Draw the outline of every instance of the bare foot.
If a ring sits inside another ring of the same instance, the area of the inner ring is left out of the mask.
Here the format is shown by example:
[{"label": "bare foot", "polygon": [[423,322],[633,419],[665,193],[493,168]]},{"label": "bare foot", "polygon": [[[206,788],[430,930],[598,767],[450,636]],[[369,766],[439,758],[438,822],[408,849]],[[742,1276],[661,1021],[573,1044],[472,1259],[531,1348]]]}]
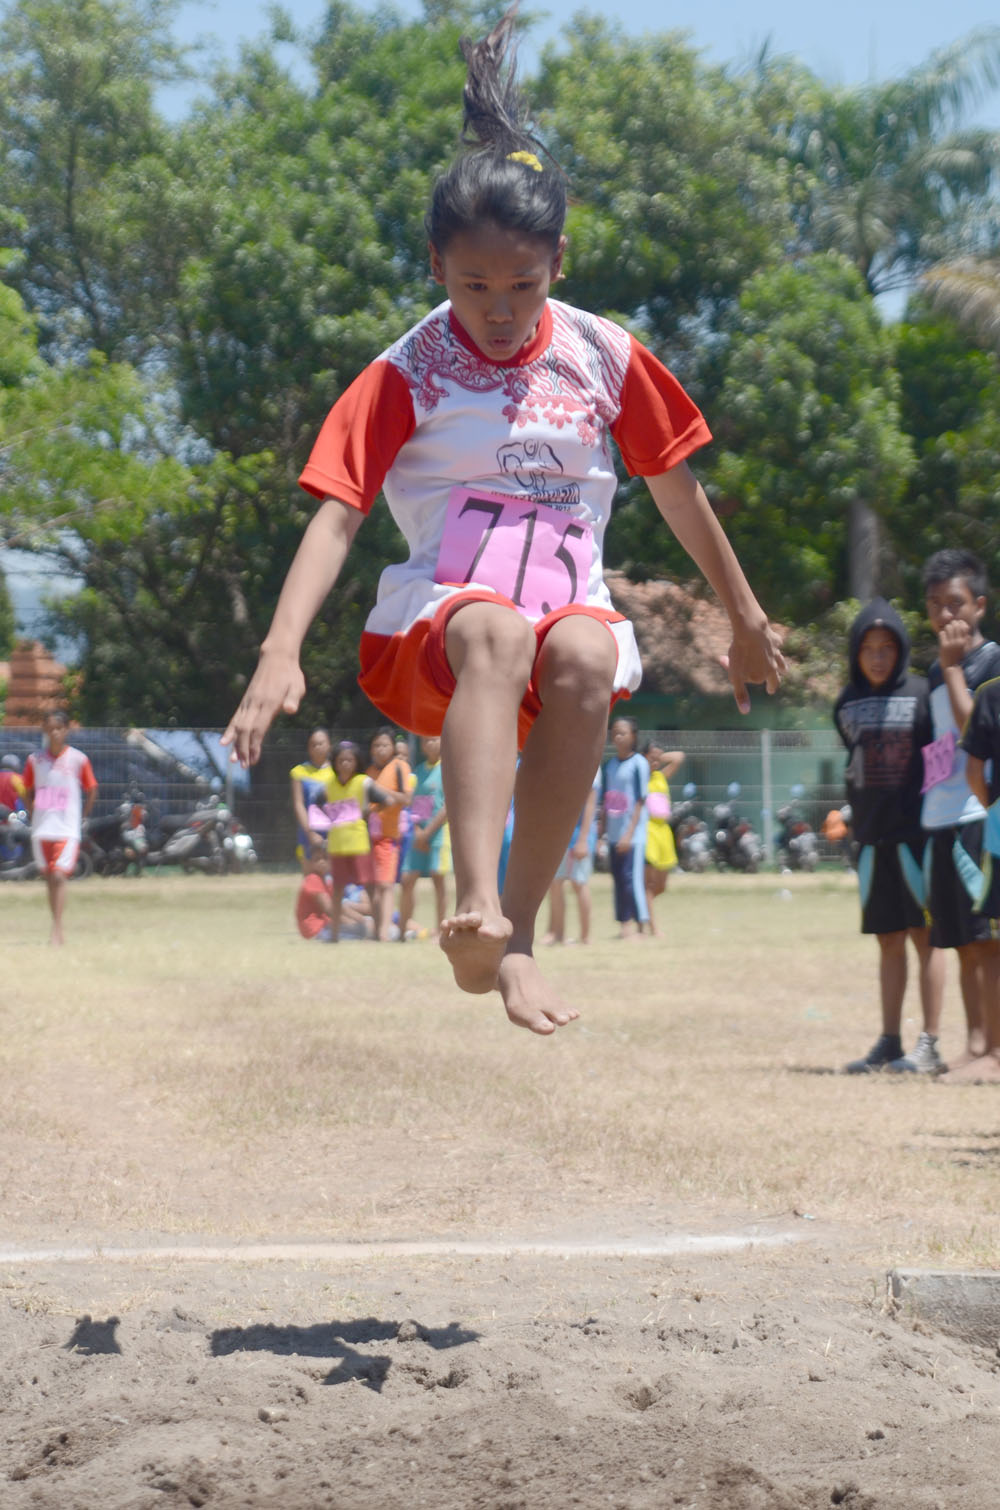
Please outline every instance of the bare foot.
[{"label": "bare foot", "polygon": [[565,1004],[545,980],[532,956],[525,953],[507,953],[500,967],[498,985],[508,1016],[513,1023],[541,1035],[547,1035],[578,1017],[578,1012]]},{"label": "bare foot", "polygon": [[994,1083],[1000,1082],[1000,1056],[994,1050],[974,1057],[963,1064],[955,1067],[937,1078],[943,1083],[948,1085]]},{"label": "bare foot", "polygon": [[974,1048],[968,1045],[963,1052],[949,1061],[950,1066],[949,1073],[966,1069],[968,1066],[978,1064],[986,1052],[985,1048]]},{"label": "bare foot", "polygon": [[480,995],[497,987],[498,970],[512,932],[512,924],[500,912],[490,913],[483,909],[469,909],[442,920],[438,942],[451,962],[456,983],[461,990]]}]

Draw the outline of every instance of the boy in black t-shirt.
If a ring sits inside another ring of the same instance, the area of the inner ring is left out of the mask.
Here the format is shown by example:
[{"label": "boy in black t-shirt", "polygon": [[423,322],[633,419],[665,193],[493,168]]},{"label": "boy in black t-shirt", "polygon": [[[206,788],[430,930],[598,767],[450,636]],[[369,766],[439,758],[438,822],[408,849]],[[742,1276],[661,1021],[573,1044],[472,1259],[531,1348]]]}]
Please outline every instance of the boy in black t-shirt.
[{"label": "boy in black t-shirt", "polygon": [[[858,614],[850,633],[850,680],[834,707],[834,722],[849,754],[846,776],[858,852],[857,869],[862,905],[861,932],[876,935],[879,944],[882,1033],[867,1055],[844,1066],[847,1074],[871,1073],[885,1068],[899,1072],[939,1073],[945,1068],[936,1047],[943,990],[943,956],[931,947],[924,908],[923,861],[925,839],[920,827],[922,748],[930,739],[931,727],[927,682],[908,670],[910,642],[901,618],[887,601],[879,597]],[[917,949],[924,1028],[911,1055],[903,1055],[900,1031],[907,976],[907,938]]]},{"label": "boy in black t-shirt", "polygon": [[973,708],[973,693],[984,683],[1000,675],[1000,647],[984,638],[980,626],[986,610],[987,578],[984,564],[970,551],[950,549],[939,551],[926,562],[923,573],[928,619],[938,638],[939,656],[928,673],[934,739],[924,752],[924,794],[921,821],[930,838],[930,880],[928,890],[932,945],[956,949],[968,1032],[965,1053],[952,1063],[952,1075],[983,1055],[987,1047],[984,1028],[987,1011],[993,1012],[1000,974],[1000,946],[997,921],[979,909],[982,887],[981,861],[985,810],[966,780],[967,753],[958,742]]}]

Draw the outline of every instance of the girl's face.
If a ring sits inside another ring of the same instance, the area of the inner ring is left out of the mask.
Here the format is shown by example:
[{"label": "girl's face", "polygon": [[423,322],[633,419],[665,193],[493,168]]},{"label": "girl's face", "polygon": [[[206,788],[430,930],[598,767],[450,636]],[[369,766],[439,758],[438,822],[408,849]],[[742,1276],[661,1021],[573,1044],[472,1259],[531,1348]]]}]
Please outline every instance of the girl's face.
[{"label": "girl's face", "polygon": [[655,745],[650,745],[646,752],[646,758],[651,769],[658,770],[662,768],[664,756],[664,751]]},{"label": "girl's face", "polygon": [[547,238],[489,224],[454,235],[443,252],[430,245],[431,272],[436,282],[445,286],[457,320],[481,352],[493,361],[508,361],[532,338],[539,324],[552,283],[560,274],[566,238],[562,237],[554,254]]},{"label": "girl's face", "polygon": [[330,736],[324,730],[316,730],[309,737],[307,748],[310,760],[313,765],[319,767],[326,763],[329,759],[331,747]]},{"label": "girl's face", "polygon": [[624,759],[635,750],[636,736],[630,725],[622,720],[617,720],[612,726],[611,737],[618,759]]},{"label": "girl's face", "polygon": [[421,748],[426,762],[432,766],[440,760],[440,737],[434,736],[421,737]]},{"label": "girl's face", "polygon": [[357,755],[351,750],[338,750],[334,759],[334,769],[338,778],[342,785],[346,784],[348,780],[356,774],[358,769]]},{"label": "girl's face", "polygon": [[371,743],[370,750],[372,763],[382,769],[394,758],[395,750],[395,745],[391,735],[380,734],[375,736]]}]

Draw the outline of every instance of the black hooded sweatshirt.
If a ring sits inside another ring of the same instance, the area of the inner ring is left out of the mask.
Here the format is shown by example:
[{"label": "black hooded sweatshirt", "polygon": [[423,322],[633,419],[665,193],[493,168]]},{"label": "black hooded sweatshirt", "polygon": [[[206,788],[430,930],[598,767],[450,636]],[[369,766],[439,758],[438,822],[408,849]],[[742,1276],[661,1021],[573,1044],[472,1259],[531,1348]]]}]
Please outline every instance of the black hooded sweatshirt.
[{"label": "black hooded sweatshirt", "polygon": [[[885,599],[876,598],[859,613],[851,628],[849,640],[850,682],[837,699],[832,717],[847,751],[846,781],[855,837],[860,844],[920,842],[921,788],[923,780],[922,747],[933,739],[928,690],[925,679],[909,672],[910,640],[900,617]],[[877,689],[864,677],[857,660],[864,633],[875,627],[888,629],[900,646],[896,666],[885,683]]]}]

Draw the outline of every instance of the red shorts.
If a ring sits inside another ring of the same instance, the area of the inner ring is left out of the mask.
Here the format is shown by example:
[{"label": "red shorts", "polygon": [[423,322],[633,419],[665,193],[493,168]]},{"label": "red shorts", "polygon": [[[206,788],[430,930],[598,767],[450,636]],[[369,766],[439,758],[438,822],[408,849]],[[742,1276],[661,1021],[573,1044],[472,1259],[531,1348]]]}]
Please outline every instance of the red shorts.
[{"label": "red shorts", "polygon": [[75,839],[33,839],[33,852],[36,865],[42,874],[49,875],[57,873],[71,875],[75,868],[79,850],[79,840]]},{"label": "red shorts", "polygon": [[387,837],[381,837],[373,842],[371,854],[372,854],[374,881],[376,885],[394,885],[397,879],[400,845],[398,840]]},{"label": "red shorts", "polygon": [[351,885],[371,886],[374,880],[374,870],[371,851],[352,855],[341,855],[333,854],[329,855],[332,879],[335,887],[344,887]]},{"label": "red shorts", "polygon": [[[445,651],[445,634],[450,617],[461,607],[472,602],[498,603],[520,613],[515,604],[501,593],[485,589],[473,588],[446,598],[431,618],[418,620],[408,631],[390,636],[363,633],[360,648],[361,672],[358,681],[363,692],[388,720],[418,735],[439,736],[456,682]],[[625,620],[622,614],[594,606],[571,604],[546,615],[533,626],[536,637],[535,667],[546,635],[560,619],[577,614],[588,615],[607,625]],[[521,704],[518,722],[518,744],[521,749],[542,706],[533,673]],[[613,694],[611,705],[630,694],[624,690]]]}]

